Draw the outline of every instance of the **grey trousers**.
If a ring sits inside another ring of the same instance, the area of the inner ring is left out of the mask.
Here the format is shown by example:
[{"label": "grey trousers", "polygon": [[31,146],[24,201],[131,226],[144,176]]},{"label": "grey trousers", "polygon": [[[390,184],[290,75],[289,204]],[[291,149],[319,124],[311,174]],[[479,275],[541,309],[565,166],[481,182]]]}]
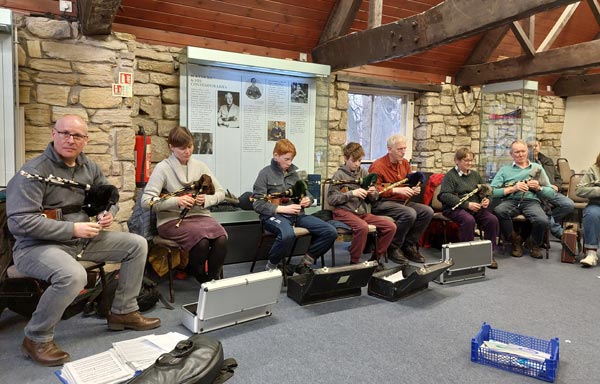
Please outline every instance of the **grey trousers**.
[{"label": "grey trousers", "polygon": [[[78,246],[73,246],[56,243],[52,243],[16,250],[13,256],[17,269],[28,276],[47,281],[51,284],[43,293],[35,311],[25,328],[25,336],[36,342],[47,342],[53,340],[56,325],[60,320],[64,311],[72,302],[87,283],[87,272],[76,260],[75,256],[82,247],[83,241],[79,241]],[[147,255],[147,241],[142,237],[134,234],[123,232],[101,231],[99,235],[91,240],[83,255],[82,260],[121,262],[120,276],[111,311],[117,314],[125,314],[138,310],[136,298],[139,294]]]},{"label": "grey trousers", "polygon": [[433,209],[423,204],[410,202],[405,206],[403,201],[387,200],[382,200],[372,205],[372,213],[376,215],[388,216],[392,218],[396,221],[397,229],[390,247],[397,248],[401,248],[405,246],[417,246],[420,237],[428,226],[433,216]]}]

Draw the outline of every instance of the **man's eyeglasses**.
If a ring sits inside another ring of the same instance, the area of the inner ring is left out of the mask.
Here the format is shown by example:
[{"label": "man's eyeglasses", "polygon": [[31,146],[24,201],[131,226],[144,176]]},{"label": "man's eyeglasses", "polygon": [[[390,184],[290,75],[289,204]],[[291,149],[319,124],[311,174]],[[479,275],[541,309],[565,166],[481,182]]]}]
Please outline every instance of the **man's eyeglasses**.
[{"label": "man's eyeglasses", "polygon": [[79,143],[83,141],[88,138],[88,135],[72,134],[68,132],[64,131],[60,131],[56,129],[53,130],[59,135],[62,139],[66,141],[70,138],[72,137],[74,141]]}]

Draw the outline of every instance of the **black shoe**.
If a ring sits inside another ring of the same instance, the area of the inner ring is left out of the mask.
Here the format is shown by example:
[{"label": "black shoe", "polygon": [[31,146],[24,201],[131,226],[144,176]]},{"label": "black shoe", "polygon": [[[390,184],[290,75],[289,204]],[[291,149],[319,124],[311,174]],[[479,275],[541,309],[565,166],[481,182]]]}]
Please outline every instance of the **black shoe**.
[{"label": "black shoe", "polygon": [[388,256],[389,259],[394,262],[402,266],[409,264],[409,260],[406,258],[401,250],[397,248],[389,248],[387,252]]},{"label": "black shoe", "polygon": [[378,261],[377,260],[378,264],[374,272],[380,272],[385,270],[385,266],[382,262]]},{"label": "black shoe", "polygon": [[312,270],[310,266],[302,263],[300,264],[298,264],[295,269],[295,273],[300,275],[312,273]]},{"label": "black shoe", "polygon": [[419,263],[425,263],[426,259],[419,253],[415,246],[411,245],[403,248],[402,251],[407,259],[414,262]]}]

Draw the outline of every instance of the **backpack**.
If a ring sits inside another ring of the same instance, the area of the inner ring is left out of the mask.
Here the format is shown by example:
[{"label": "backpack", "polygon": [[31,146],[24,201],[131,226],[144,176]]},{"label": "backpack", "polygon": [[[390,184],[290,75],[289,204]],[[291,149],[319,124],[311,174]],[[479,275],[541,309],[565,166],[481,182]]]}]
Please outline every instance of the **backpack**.
[{"label": "backpack", "polygon": [[[106,287],[107,293],[106,298],[109,303],[105,303],[101,285],[96,286],[100,289],[94,291],[92,295],[87,296],[84,312],[84,316],[90,316],[96,314],[101,317],[107,317],[106,309],[110,310],[117,289],[119,276],[119,270],[106,273]],[[175,309],[172,305],[167,302],[158,289],[156,282],[144,276],[137,300],[140,313],[153,308],[159,300],[167,309]]]},{"label": "backpack", "polygon": [[131,215],[127,222],[129,232],[137,234],[145,238],[146,240],[151,241],[158,233],[156,225],[157,218],[155,210],[151,208],[148,210],[144,209],[141,204],[141,200],[143,195],[143,190],[138,190],[138,193],[134,207]]},{"label": "backpack", "polygon": [[202,334],[195,334],[186,340],[180,341],[172,352],[161,354],[154,364],[146,369],[138,376],[131,380],[127,384],[161,384],[165,383],[174,384],[221,384],[233,376],[237,363],[234,358],[224,359],[223,347],[220,341],[208,337]]}]

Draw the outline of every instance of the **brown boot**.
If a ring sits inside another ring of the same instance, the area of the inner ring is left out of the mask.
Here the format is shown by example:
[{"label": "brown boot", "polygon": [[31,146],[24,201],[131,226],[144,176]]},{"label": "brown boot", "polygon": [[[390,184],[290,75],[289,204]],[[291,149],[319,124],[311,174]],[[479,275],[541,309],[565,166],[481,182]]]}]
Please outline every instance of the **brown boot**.
[{"label": "brown boot", "polygon": [[22,344],[21,350],[25,356],[30,358],[37,363],[44,366],[60,366],[70,361],[70,355],[66,352],[62,351],[53,341],[45,342],[35,342],[26,337],[25,337]]},{"label": "brown boot", "polygon": [[138,331],[153,329],[159,327],[161,323],[160,319],[156,318],[148,318],[141,315],[139,311],[135,311],[127,314],[117,314],[109,313],[108,318],[108,328],[111,330],[124,330],[125,328],[132,329]]},{"label": "brown boot", "polygon": [[541,248],[538,246],[532,246],[532,247],[530,250],[530,255],[532,258],[541,259],[543,258],[543,254]]},{"label": "brown boot", "polygon": [[490,264],[489,266],[488,264],[488,268],[492,269],[496,269],[498,268],[498,264],[496,260],[492,256],[492,260]]},{"label": "brown boot", "polygon": [[511,240],[512,244],[511,256],[515,257],[522,257],[523,253],[522,243],[522,239],[517,233],[513,232]]}]

